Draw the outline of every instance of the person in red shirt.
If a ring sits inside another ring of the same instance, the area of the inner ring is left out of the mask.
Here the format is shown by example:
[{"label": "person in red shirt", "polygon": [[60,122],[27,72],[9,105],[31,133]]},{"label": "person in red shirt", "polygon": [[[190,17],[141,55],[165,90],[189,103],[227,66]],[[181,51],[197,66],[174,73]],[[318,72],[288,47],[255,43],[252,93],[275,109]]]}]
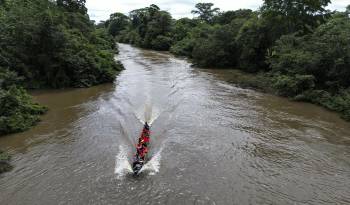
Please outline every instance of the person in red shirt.
[{"label": "person in red shirt", "polygon": [[149,143],[150,141],[149,133],[145,133],[147,134],[144,134],[142,139],[144,143],[145,145],[146,143],[146,147]]},{"label": "person in red shirt", "polygon": [[150,137],[150,133],[149,126],[147,123],[148,122],[146,122],[141,134],[140,138],[139,139],[139,144],[145,144],[147,146],[150,140],[149,135]]},{"label": "person in red shirt", "polygon": [[137,146],[136,144],[137,152],[137,156],[144,160],[145,155],[147,154],[148,150],[147,146],[148,146],[150,139],[149,134],[150,136],[149,126],[146,122],[140,137]]}]

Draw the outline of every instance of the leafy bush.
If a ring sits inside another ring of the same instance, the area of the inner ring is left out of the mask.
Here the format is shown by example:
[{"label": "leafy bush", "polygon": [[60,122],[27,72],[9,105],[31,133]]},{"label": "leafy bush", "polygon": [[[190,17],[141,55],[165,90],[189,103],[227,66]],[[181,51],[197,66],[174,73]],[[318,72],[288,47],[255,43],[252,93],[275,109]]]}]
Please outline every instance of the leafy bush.
[{"label": "leafy bush", "polygon": [[277,90],[278,94],[283,95],[281,96],[293,97],[297,95],[298,94],[311,89],[315,86],[314,82],[315,78],[311,75],[297,75],[293,76],[283,75],[276,75],[273,79],[273,84],[272,86]]},{"label": "leafy bush", "polygon": [[[153,4],[148,7],[135,10],[130,12],[129,26],[125,30],[120,32],[120,34],[115,38],[120,42],[125,43],[129,43],[135,45],[145,48],[149,48],[157,50],[169,50],[169,49],[173,42],[171,37],[172,21],[171,16],[168,12],[160,10],[158,6]],[[107,20],[111,21],[112,19]]]},{"label": "leafy bush", "polygon": [[170,49],[170,52],[176,55],[181,56],[185,56],[192,57],[192,52],[194,47],[194,43],[195,43],[193,39],[187,37],[179,41],[173,45]]},{"label": "leafy bush", "polygon": [[6,134],[25,130],[39,121],[39,115],[43,114],[46,110],[46,108],[37,104],[32,101],[32,99],[22,87],[15,86],[16,84],[20,84],[22,80],[21,78],[17,77],[16,73],[0,67],[0,136]]},{"label": "leafy bush", "polygon": [[8,90],[0,89],[0,135],[8,134],[10,133],[23,131],[35,124],[39,121],[39,115],[43,114],[47,109],[39,104],[33,102],[32,99],[26,92],[23,88],[17,87],[14,85],[10,86]]},{"label": "leafy bush", "polygon": [[193,50],[192,55],[194,62],[200,65],[205,67],[212,66],[223,67],[232,66],[236,65],[236,45],[234,40],[234,35],[232,31],[230,26],[226,25],[227,26],[220,26],[216,25],[218,26],[211,27],[208,33],[208,37],[202,37],[200,36],[196,38]]},{"label": "leafy bush", "polygon": [[11,156],[7,154],[0,150],[0,174],[7,171],[11,170],[12,167],[9,162],[10,162],[11,157],[9,157]]},{"label": "leafy bush", "polygon": [[165,51],[169,50],[170,47],[172,43],[172,39],[169,37],[163,36],[159,35],[161,36],[157,36],[154,40],[153,39],[151,43],[151,47],[156,50]]}]

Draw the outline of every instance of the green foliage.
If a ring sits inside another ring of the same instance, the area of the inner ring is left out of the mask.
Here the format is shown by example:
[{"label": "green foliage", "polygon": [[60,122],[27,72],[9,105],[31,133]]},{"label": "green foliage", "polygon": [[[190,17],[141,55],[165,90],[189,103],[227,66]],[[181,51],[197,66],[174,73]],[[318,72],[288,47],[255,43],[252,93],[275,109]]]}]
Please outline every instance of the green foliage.
[{"label": "green foliage", "polygon": [[115,13],[110,15],[110,19],[105,22],[105,27],[109,28],[108,29],[108,33],[114,37],[118,35],[119,35],[122,30],[125,30],[129,23],[129,20],[127,16],[121,13]]},{"label": "green foliage", "polygon": [[13,85],[8,90],[0,89],[0,135],[16,132],[23,131],[27,129],[31,126],[35,124],[39,121],[39,115],[43,114],[46,110],[46,108],[39,105],[33,102],[31,97],[28,95],[24,89]]},{"label": "green foliage", "polygon": [[125,30],[121,32],[119,36],[118,35],[116,39],[120,42],[123,43],[128,43],[134,45],[138,45],[139,47],[142,43],[142,40],[140,36],[137,32],[138,31],[134,30],[130,29],[131,30]]},{"label": "green foliage", "polygon": [[39,116],[48,109],[34,102],[23,87],[32,88],[51,87],[55,88],[68,87],[86,87],[105,82],[112,82],[117,72],[122,69],[122,65],[114,60],[114,55],[117,50],[113,37],[107,33],[105,28],[95,28],[86,13],[85,0],[59,0],[55,1],[43,0],[33,0],[29,1],[17,0],[2,0],[0,6],[0,135],[8,134],[25,130],[39,121]]},{"label": "green foliage", "polygon": [[232,11],[228,11],[220,13],[217,15],[213,17],[213,22],[217,24],[223,25],[228,24],[230,24],[232,20],[237,19],[249,19],[254,14],[252,10],[248,9],[239,9],[241,10]]},{"label": "green foliage", "polygon": [[32,101],[32,99],[23,88],[16,86],[17,84],[21,84],[23,79],[18,77],[15,72],[0,67],[0,136],[2,135],[25,130],[39,121],[39,116],[45,112],[46,112],[47,108],[43,107]]},{"label": "green foliage", "polygon": [[217,25],[217,26],[208,29],[207,36],[200,36],[196,38],[193,50],[192,55],[194,62],[201,66],[207,67],[215,65],[216,66],[223,67],[233,65],[236,63],[233,61],[235,54],[235,42],[233,38],[234,36],[230,26],[226,25],[222,26]]},{"label": "green foliage", "polygon": [[201,40],[206,39],[207,39],[212,32],[212,28],[210,25],[206,24],[199,24],[199,25],[189,30],[187,36],[181,40],[175,43],[170,50],[172,52],[177,55],[181,55],[186,56],[193,57],[193,51],[195,46],[199,44]]},{"label": "green foliage", "polygon": [[345,119],[350,119],[350,102],[349,98],[350,74],[350,40],[349,36],[350,30],[350,19],[345,15],[336,14],[324,24],[320,26],[311,34],[300,37],[293,35],[282,36],[273,49],[273,54],[268,61],[271,66],[271,72],[275,73],[274,86],[280,94],[291,97],[293,97],[297,100],[307,101],[321,105],[327,108],[341,113]]},{"label": "green foliage", "polygon": [[267,54],[269,46],[271,46],[269,42],[267,28],[263,21],[254,15],[244,22],[239,31],[235,39],[240,49],[240,53],[238,63],[239,61],[239,67],[246,71],[251,72],[256,72],[260,70],[264,70],[267,66],[265,62],[265,58]]},{"label": "green foliage", "polygon": [[182,18],[178,20],[177,20],[174,25],[171,34],[172,34],[171,38],[175,41],[177,42],[182,40],[188,36],[192,29],[193,28],[199,25],[199,22],[196,20],[191,19],[187,18]]},{"label": "green foliage", "polygon": [[317,80],[316,84],[317,88],[328,90],[332,92],[336,92],[341,89],[349,87],[350,85],[349,78],[350,80],[350,41],[349,37],[350,29],[350,23],[349,18],[342,17],[344,18],[335,18],[330,20],[326,23],[317,28],[313,34],[308,35],[301,37],[297,37],[293,35],[283,36],[277,43],[272,56],[269,59],[270,64],[273,71],[289,75],[302,74],[313,75]]},{"label": "green foliage", "polygon": [[5,153],[1,150],[0,151],[0,161],[9,161],[11,157],[9,157],[11,156]]},{"label": "green foliage", "polygon": [[198,3],[195,5],[196,9],[197,10],[192,10],[191,13],[199,15],[199,19],[207,23],[211,23],[214,16],[218,13],[220,9],[218,8],[212,8],[214,4],[212,3]]},{"label": "green foliage", "polygon": [[33,102],[32,99],[23,88],[16,85],[21,83],[22,79],[18,77],[14,72],[0,67],[0,136],[2,135],[25,130],[39,121],[39,116],[45,112],[48,109],[38,104]]},{"label": "green foliage", "polygon": [[[84,87],[106,82],[111,82],[115,73],[122,68],[114,62],[113,53],[114,43],[110,36],[101,31],[97,31],[87,15],[84,7],[85,0],[78,1],[74,0],[61,1],[57,1],[57,5],[51,1],[45,0],[22,1],[20,0],[9,0],[7,8],[0,19],[0,48],[0,65],[18,73],[19,76],[24,77],[26,87],[36,88],[41,87],[52,87],[56,88],[69,86],[80,87]],[[111,55],[100,55],[108,51]]]},{"label": "green foliage", "polygon": [[194,46],[195,42],[194,39],[187,37],[179,41],[173,45],[170,49],[170,52],[176,55],[181,56],[185,56],[192,57],[192,53]]},{"label": "green foliage", "polygon": [[309,32],[312,30],[310,29],[317,27],[320,23],[324,22],[329,15],[329,11],[325,9],[330,2],[331,4],[331,0],[265,0],[261,10],[265,18],[269,19],[270,21],[282,19],[277,22],[282,23],[278,27],[284,30],[283,33],[293,33],[298,31]]},{"label": "green foliage", "polygon": [[11,159],[10,155],[9,155],[6,153],[0,150],[0,174],[7,171],[11,170],[12,166],[10,164],[10,159]]},{"label": "green foliage", "polygon": [[172,43],[171,33],[172,25],[172,20],[171,16],[168,12],[160,10],[158,6],[152,4],[150,7],[134,10],[130,12],[130,23],[127,29],[121,32],[117,39],[120,42],[126,43],[130,43],[141,47],[154,49],[157,50],[169,50]]},{"label": "green foliage", "polygon": [[157,35],[155,39],[151,41],[151,47],[156,50],[162,50],[164,51],[169,50],[170,47],[172,43],[172,39],[169,37],[159,35],[158,37]]},{"label": "green foliage", "polygon": [[85,6],[86,0],[56,0],[56,2],[58,6],[63,8],[67,10],[67,11],[74,12],[79,12],[85,14],[86,14],[87,10]]},{"label": "green foliage", "polygon": [[315,80],[314,76],[310,75],[297,75],[293,76],[285,75],[275,75],[274,79],[273,77],[273,82],[274,82],[272,86],[277,90],[280,95],[285,96],[295,96],[300,93],[304,93],[303,92],[314,88],[315,84],[314,82]]}]

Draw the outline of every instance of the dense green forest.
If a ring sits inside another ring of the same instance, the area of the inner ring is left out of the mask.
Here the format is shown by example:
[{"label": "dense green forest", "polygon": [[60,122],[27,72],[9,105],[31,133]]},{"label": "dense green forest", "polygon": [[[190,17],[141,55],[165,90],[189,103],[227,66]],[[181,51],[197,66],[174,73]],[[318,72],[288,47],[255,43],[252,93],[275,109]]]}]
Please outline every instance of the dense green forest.
[{"label": "dense green forest", "polygon": [[[47,108],[34,102],[31,96],[27,93],[26,89],[41,88],[87,87],[106,82],[112,82],[117,72],[122,69],[122,65],[114,60],[114,56],[117,51],[113,37],[103,28],[97,28],[89,18],[85,4],[85,0],[0,0],[0,135],[23,131],[27,129],[38,122],[41,114],[45,113]],[[10,169],[9,156],[0,151],[0,173]]]},{"label": "dense green forest", "polygon": [[174,20],[168,12],[162,10],[155,5],[131,11],[129,16],[119,13],[112,14],[110,19],[98,25],[104,27],[120,42],[132,44],[145,48],[169,51],[176,55],[190,57],[194,64],[202,67],[233,68],[256,74],[265,82],[254,84],[263,87],[267,86],[278,94],[296,100],[306,101],[321,105],[331,110],[338,111],[346,119],[350,120],[350,5],[345,12],[330,11],[325,8],[332,2],[328,0],[264,0],[263,5],[256,11],[246,9],[222,12],[211,3],[198,3],[192,12],[196,17],[192,19],[186,18]]}]

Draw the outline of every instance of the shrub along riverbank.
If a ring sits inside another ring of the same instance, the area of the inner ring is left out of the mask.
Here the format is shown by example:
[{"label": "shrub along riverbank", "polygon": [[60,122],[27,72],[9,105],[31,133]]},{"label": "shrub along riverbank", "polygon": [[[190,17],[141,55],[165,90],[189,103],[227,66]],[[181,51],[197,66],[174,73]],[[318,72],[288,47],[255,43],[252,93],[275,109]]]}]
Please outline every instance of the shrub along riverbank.
[{"label": "shrub along riverbank", "polygon": [[131,11],[129,16],[119,13],[112,14],[111,18],[99,25],[106,28],[119,42],[128,43],[145,48],[160,50],[169,50],[176,55],[187,56],[197,65],[203,67],[234,68],[257,75],[257,79],[265,82],[248,83],[258,85],[264,89],[289,98],[314,103],[340,113],[344,119],[350,120],[350,17],[350,5],[345,12],[331,11],[324,9],[329,5],[330,0],[297,1],[293,0],[264,0],[262,7],[256,12],[248,9],[222,12],[211,3],[198,3],[192,13],[198,16],[192,19],[186,18],[174,20],[168,12],[162,10],[155,5]]},{"label": "shrub along riverbank", "polygon": [[10,155],[9,155],[5,153],[0,150],[0,174],[4,172],[8,171],[12,169],[12,166],[10,164]]},{"label": "shrub along riverbank", "polygon": [[89,18],[85,4],[85,0],[74,1],[70,0],[58,0],[54,1],[48,0],[0,0],[0,135],[23,131],[40,121],[38,117],[48,109],[34,102],[25,89],[77,87],[87,87],[107,82],[112,82],[118,72],[122,69],[122,65],[113,59],[117,50],[113,37],[103,28],[97,28]]},{"label": "shrub along riverbank", "polygon": [[33,102],[31,98],[23,88],[52,88],[75,87],[87,87],[107,82],[112,82],[117,74],[122,68],[121,64],[114,60],[114,56],[117,51],[113,38],[102,28],[96,28],[90,20],[85,7],[85,1],[57,0],[58,1],[38,0],[27,1],[19,0],[1,0],[0,5],[0,113],[0,135],[24,130],[36,123],[39,119],[38,115],[43,114],[47,109]]}]

